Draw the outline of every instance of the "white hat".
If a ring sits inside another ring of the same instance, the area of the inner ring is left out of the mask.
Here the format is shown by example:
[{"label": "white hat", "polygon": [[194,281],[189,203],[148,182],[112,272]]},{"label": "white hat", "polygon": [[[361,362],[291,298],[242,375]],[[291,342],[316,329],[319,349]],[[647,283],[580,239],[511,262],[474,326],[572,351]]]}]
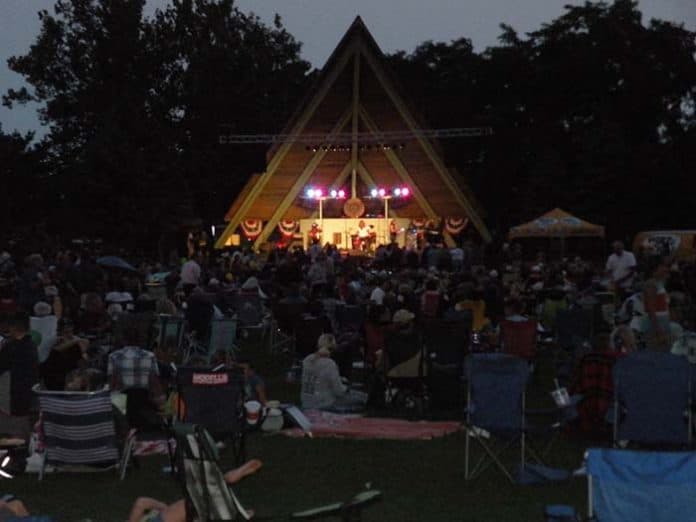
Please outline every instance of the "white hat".
[{"label": "white hat", "polygon": [[333,334],[324,333],[318,338],[317,345],[317,353],[324,355],[330,355],[331,351],[336,348],[336,342],[335,338]]},{"label": "white hat", "polygon": [[258,280],[255,276],[250,276],[244,283],[241,288],[244,290],[248,290],[255,289],[259,288]]},{"label": "white hat", "polygon": [[47,297],[55,297],[59,295],[59,292],[57,287],[53,285],[49,285],[49,286],[44,287],[44,292]]},{"label": "white hat", "polygon": [[402,324],[407,323],[411,321],[415,318],[415,314],[405,309],[399,309],[394,313],[392,321],[393,323]]},{"label": "white hat", "polygon": [[494,278],[498,278],[498,274],[497,270],[494,269],[489,272],[489,277]]}]

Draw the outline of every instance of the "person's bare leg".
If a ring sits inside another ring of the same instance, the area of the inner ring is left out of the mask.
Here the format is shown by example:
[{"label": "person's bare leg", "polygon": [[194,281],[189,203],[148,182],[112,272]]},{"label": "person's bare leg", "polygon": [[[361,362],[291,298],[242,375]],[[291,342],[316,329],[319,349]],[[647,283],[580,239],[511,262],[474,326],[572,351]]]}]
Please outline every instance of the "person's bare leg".
[{"label": "person's bare leg", "polygon": [[155,499],[144,497],[139,497],[134,503],[129,516],[128,522],[139,522],[148,511],[153,510],[163,512],[168,509],[168,505]]},{"label": "person's bare leg", "polygon": [[224,476],[226,483],[232,484],[240,481],[245,477],[254,473],[260,468],[262,467],[262,463],[259,459],[254,459],[247,462],[241,466],[235,469],[228,471]]},{"label": "person's bare leg", "polygon": [[29,516],[30,514],[25,506],[22,501],[18,500],[13,500],[6,504],[12,510],[15,515],[20,516]]},{"label": "person's bare leg", "polygon": [[165,509],[160,511],[160,515],[163,522],[186,522],[186,506],[184,500],[179,500],[169,506]]}]

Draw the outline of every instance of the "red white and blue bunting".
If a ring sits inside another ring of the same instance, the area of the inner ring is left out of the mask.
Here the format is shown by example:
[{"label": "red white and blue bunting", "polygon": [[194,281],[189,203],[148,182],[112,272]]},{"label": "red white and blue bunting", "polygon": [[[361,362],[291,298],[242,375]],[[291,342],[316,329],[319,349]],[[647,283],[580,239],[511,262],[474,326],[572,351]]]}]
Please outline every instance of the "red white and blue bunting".
[{"label": "red white and blue bunting", "polygon": [[292,237],[298,232],[299,228],[299,221],[291,220],[281,220],[278,224],[278,229],[283,237]]},{"label": "red white and blue bunting", "polygon": [[263,224],[262,220],[252,219],[246,219],[241,222],[241,226],[244,234],[247,239],[252,240],[257,238],[261,233],[263,229]]},{"label": "red white and blue bunting", "polygon": [[445,230],[450,234],[454,235],[458,234],[464,230],[468,224],[468,218],[446,218],[445,223]]}]

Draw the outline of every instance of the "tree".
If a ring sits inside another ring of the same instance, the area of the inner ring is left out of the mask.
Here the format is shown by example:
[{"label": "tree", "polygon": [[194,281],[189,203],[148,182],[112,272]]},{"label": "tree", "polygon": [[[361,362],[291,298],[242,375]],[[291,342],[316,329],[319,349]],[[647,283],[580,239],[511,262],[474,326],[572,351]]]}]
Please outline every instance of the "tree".
[{"label": "tree", "polygon": [[9,67],[25,77],[32,90],[9,91],[4,98],[5,105],[35,101],[43,105],[39,117],[51,128],[46,140],[52,174],[59,180],[70,210],[61,216],[61,225],[73,233],[99,234],[126,244],[152,245],[164,226],[200,215],[216,223],[247,176],[263,164],[262,150],[237,151],[217,145],[222,124],[229,124],[239,132],[274,129],[280,125],[305,78],[309,65],[298,58],[299,46],[277,20],[273,28],[266,27],[255,17],[241,14],[230,0],[177,0],[150,20],[143,17],[144,0],[57,0],[53,14],[41,11],[42,31],[26,55],[9,59]]}]

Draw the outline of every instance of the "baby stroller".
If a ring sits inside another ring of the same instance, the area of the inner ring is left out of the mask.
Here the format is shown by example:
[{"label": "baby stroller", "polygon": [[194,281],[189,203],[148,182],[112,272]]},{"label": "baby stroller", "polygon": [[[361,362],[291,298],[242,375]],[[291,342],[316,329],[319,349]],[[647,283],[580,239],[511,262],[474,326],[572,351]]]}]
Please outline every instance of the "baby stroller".
[{"label": "baby stroller", "polygon": [[411,417],[421,417],[428,411],[429,401],[429,396],[426,383],[428,372],[426,362],[425,347],[421,336],[414,332],[408,334],[399,332],[389,332],[385,339],[385,352],[382,358],[383,375],[385,387],[385,405],[394,409],[399,413]]}]

